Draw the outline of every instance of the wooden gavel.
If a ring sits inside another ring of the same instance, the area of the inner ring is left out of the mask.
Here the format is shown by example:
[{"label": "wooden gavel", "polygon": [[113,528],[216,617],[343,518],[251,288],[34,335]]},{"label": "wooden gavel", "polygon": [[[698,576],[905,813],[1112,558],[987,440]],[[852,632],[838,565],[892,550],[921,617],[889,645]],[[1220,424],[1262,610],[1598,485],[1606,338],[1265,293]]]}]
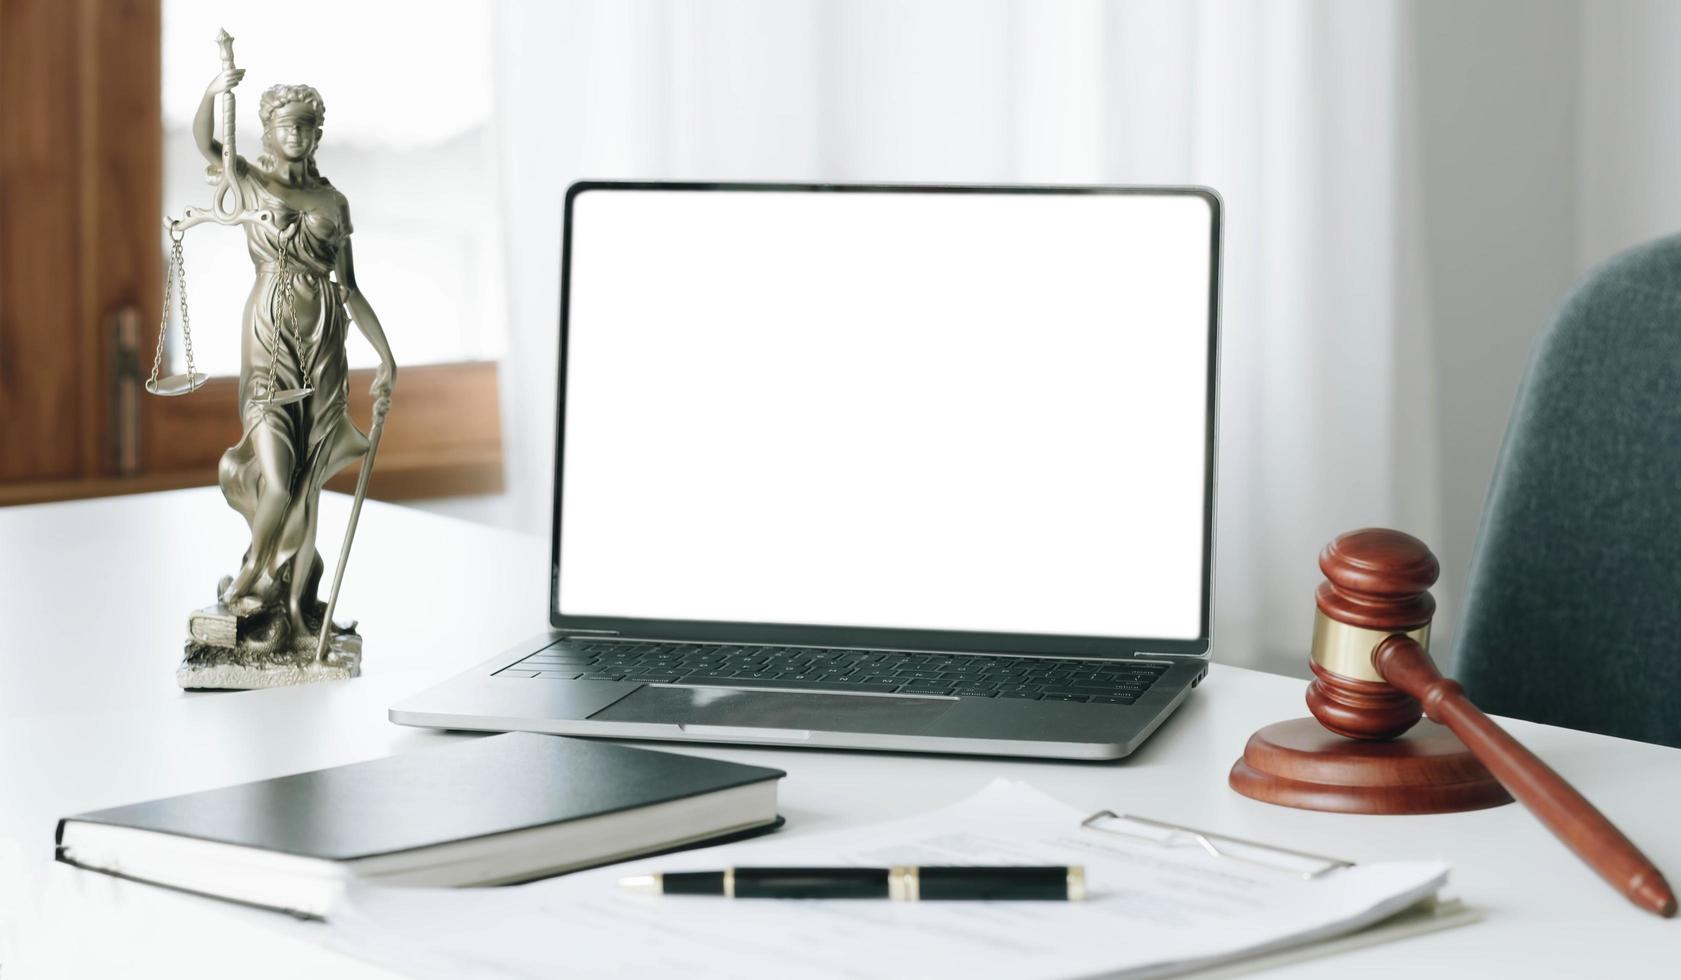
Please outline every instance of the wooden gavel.
[{"label": "wooden gavel", "polygon": [[[1604,816],[1561,777],[1472,704],[1458,683],[1442,676],[1426,651],[1435,602],[1427,591],[1440,574],[1437,559],[1420,540],[1395,530],[1367,529],[1341,535],[1323,550],[1319,564],[1327,579],[1318,589],[1307,705],[1320,727],[1357,743],[1327,738],[1307,719],[1268,726],[1255,734],[1231,774],[1231,786],[1247,796],[1286,805],[1351,812],[1439,812],[1477,808],[1505,802],[1505,791],[1525,805],[1586,863],[1637,905],[1664,917],[1676,915],[1676,898],[1658,869]],[[1446,727],[1403,739],[1423,715]]]}]

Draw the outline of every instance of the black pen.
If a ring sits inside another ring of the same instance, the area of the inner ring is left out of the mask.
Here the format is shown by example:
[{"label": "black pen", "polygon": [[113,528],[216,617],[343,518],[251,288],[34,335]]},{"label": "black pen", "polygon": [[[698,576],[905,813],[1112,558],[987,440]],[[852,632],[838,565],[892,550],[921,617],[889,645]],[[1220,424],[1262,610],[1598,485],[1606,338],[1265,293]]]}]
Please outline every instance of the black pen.
[{"label": "black pen", "polygon": [[978,867],[972,866],[897,866],[890,868],[833,867],[742,867],[723,870],[639,875],[620,879],[622,888],[651,894],[719,896],[733,898],[840,899],[890,899],[896,901],[960,900],[1029,900],[1076,901],[1085,899],[1084,869],[1080,866],[1029,867],[1025,866]]}]

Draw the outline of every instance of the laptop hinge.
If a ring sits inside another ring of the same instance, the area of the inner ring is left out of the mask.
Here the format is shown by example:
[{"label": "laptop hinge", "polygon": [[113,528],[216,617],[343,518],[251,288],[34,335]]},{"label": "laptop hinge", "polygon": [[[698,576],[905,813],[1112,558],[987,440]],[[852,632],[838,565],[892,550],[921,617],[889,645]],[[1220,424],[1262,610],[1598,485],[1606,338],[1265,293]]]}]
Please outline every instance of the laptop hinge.
[{"label": "laptop hinge", "polygon": [[1204,660],[1209,659],[1210,653],[1170,652],[1134,651],[1130,655],[1135,658],[1176,658]]},{"label": "laptop hinge", "polygon": [[574,635],[587,636],[619,636],[621,631],[615,630],[585,629],[567,628],[557,631],[570,636]]}]

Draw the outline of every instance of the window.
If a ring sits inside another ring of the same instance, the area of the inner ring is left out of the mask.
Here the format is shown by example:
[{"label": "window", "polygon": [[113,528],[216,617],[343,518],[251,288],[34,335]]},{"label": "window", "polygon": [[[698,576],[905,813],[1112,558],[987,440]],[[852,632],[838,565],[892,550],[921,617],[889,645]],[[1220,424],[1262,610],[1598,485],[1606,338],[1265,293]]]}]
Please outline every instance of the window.
[{"label": "window", "polygon": [[[162,215],[209,203],[210,187],[188,128],[205,85],[219,67],[214,35],[223,25],[235,36],[235,61],[250,72],[237,92],[240,152],[254,158],[260,145],[256,109],[263,88],[282,80],[315,84],[329,108],[320,168],[348,196],[355,213],[358,281],[381,318],[399,365],[398,385],[370,492],[391,499],[499,491],[502,465],[496,360],[503,354],[502,228],[494,180],[488,14],[477,5],[294,3],[279,17],[271,4],[144,0],[66,6],[43,0],[0,0],[0,167],[6,194],[0,237],[0,504],[214,483],[216,460],[240,435],[235,399],[240,311],[254,276],[240,232],[208,224],[191,230],[184,245],[197,367],[214,377],[189,397],[159,398],[144,394],[161,307],[165,251]],[[373,353],[357,334],[350,348],[352,416],[366,427]],[[401,16],[405,44],[380,46],[377,40]],[[170,366],[183,362],[178,321],[171,320]],[[357,474],[351,467],[329,486],[350,490]]]}]

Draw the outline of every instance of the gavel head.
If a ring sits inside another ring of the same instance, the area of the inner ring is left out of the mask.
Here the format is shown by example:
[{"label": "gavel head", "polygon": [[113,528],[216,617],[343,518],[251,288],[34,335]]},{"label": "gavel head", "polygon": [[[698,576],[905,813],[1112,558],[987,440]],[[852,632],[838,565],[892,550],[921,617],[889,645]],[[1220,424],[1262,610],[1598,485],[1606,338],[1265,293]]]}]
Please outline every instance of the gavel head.
[{"label": "gavel head", "polygon": [[1421,541],[1400,531],[1364,528],[1338,536],[1322,552],[1318,563],[1327,580],[1317,588],[1312,653],[1313,679],[1307,693],[1307,704],[1314,717],[1330,731],[1359,740],[1393,739],[1411,728],[1423,714],[1419,702],[1387,683],[1373,664],[1374,650],[1393,634],[1404,633],[1427,649],[1430,623],[1436,605],[1428,590],[1440,575],[1437,559]]}]

